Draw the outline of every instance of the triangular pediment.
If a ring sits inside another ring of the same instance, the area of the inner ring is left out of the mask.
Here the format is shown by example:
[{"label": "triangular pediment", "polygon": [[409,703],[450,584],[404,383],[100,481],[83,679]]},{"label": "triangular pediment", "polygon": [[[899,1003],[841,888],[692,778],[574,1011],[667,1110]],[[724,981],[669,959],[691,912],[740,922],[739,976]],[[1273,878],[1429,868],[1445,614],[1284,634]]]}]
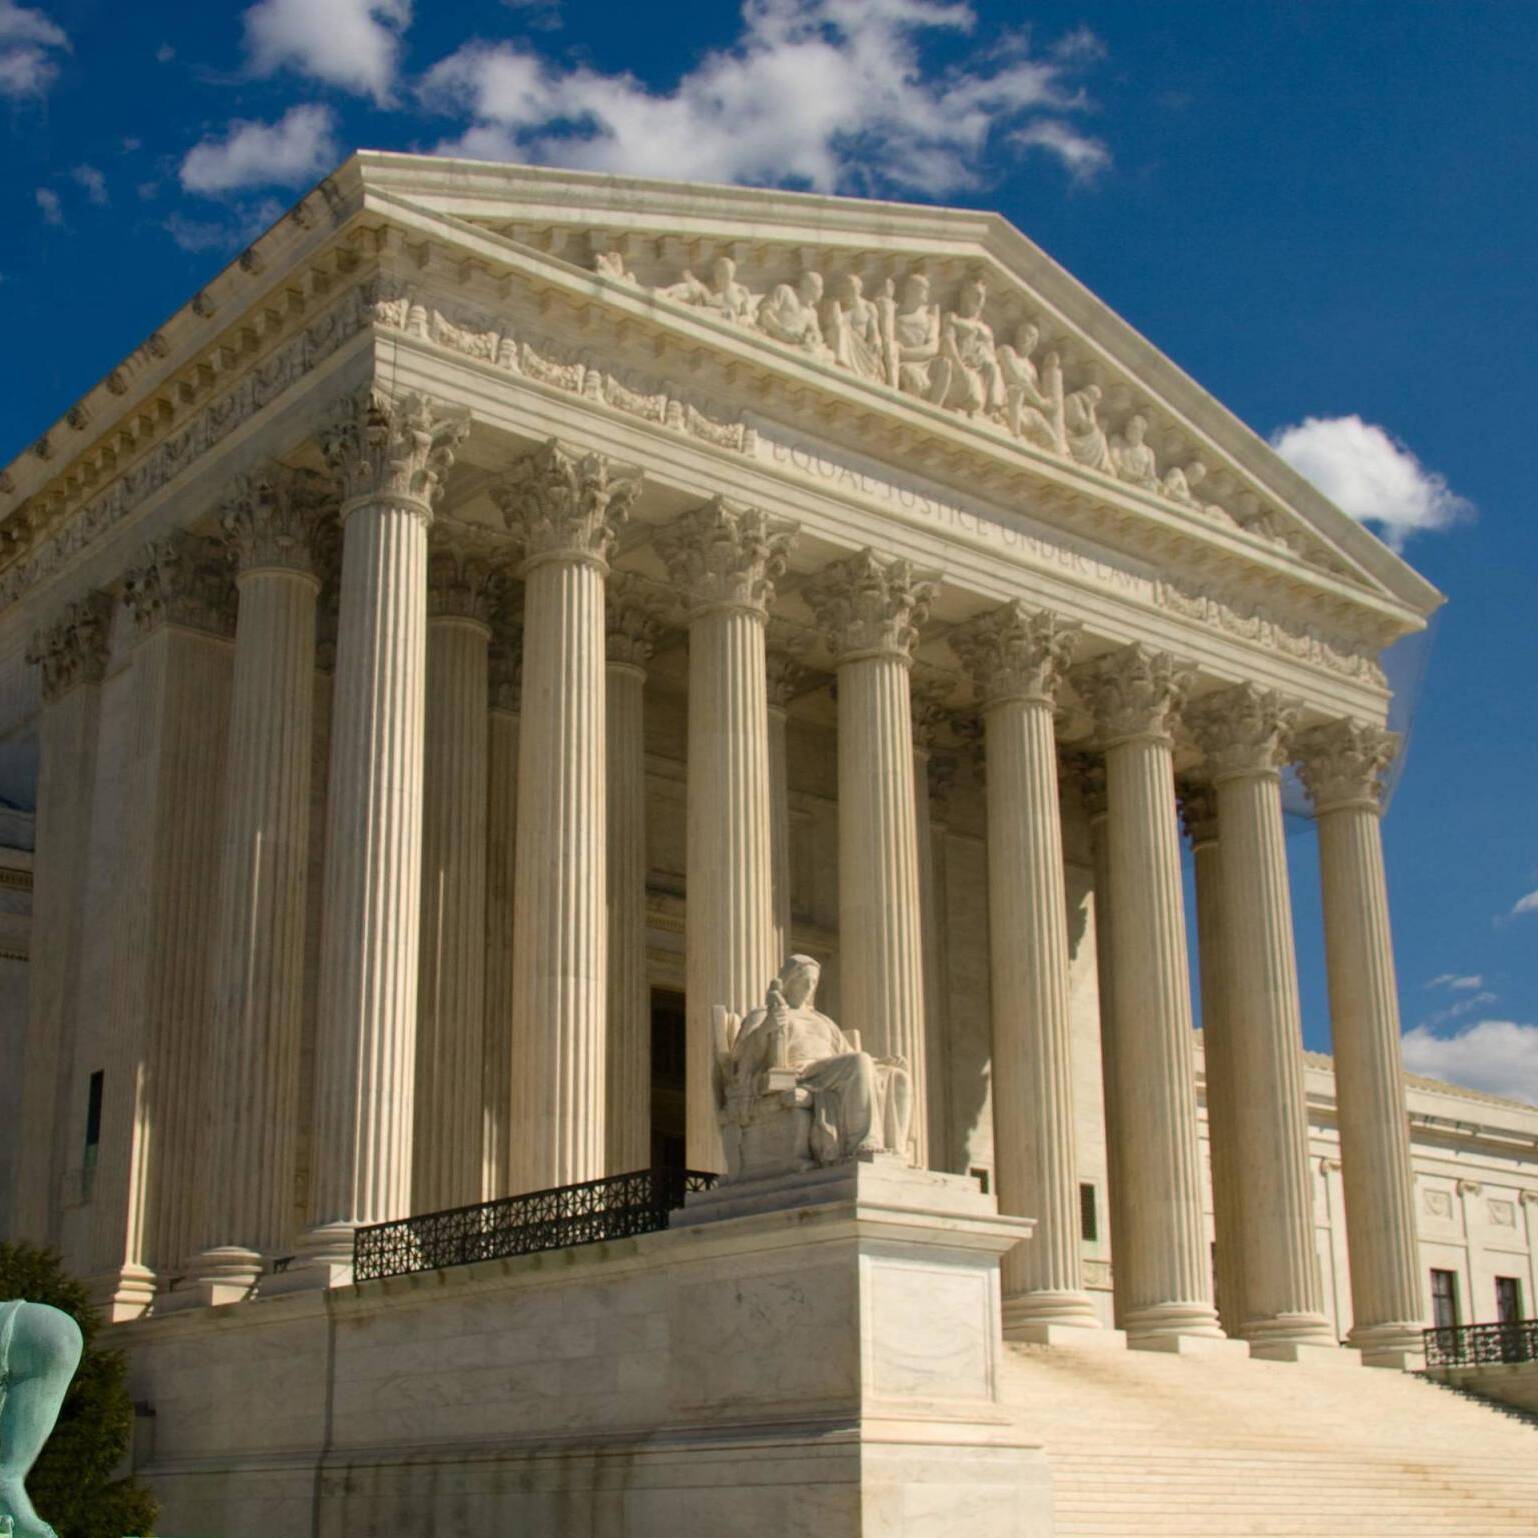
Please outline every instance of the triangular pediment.
[{"label": "triangular pediment", "polygon": [[703,337],[711,347],[751,354],[756,367],[779,368],[883,408],[950,424],[995,452],[1067,472],[1085,492],[1278,552],[1355,590],[1425,616],[1441,596],[1401,559],[1294,472],[1269,446],[999,215],[972,211],[367,153],[357,159],[371,204],[430,219],[551,267],[580,273],[589,301]]}]

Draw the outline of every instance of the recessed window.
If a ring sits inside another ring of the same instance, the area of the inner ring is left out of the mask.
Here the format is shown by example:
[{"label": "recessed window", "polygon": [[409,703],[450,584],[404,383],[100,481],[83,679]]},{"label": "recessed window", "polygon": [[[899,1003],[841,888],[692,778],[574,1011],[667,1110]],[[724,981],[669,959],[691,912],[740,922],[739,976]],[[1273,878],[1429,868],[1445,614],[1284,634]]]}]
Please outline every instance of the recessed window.
[{"label": "recessed window", "polygon": [[1094,1183],[1081,1183],[1079,1187],[1081,1234],[1081,1239],[1086,1242],[1094,1242],[1098,1240],[1098,1225],[1097,1192]]},{"label": "recessed window", "polygon": [[1497,1276],[1495,1280],[1497,1319],[1499,1323],[1507,1324],[1519,1322],[1523,1319],[1522,1287],[1520,1278]]},{"label": "recessed window", "polygon": [[92,1073],[89,1080],[84,1155],[84,1166],[88,1172],[96,1166],[100,1143],[104,1088],[104,1071],[99,1070]]},{"label": "recessed window", "polygon": [[1432,1313],[1434,1327],[1438,1329],[1457,1328],[1458,1322],[1457,1274],[1449,1270],[1431,1269]]}]

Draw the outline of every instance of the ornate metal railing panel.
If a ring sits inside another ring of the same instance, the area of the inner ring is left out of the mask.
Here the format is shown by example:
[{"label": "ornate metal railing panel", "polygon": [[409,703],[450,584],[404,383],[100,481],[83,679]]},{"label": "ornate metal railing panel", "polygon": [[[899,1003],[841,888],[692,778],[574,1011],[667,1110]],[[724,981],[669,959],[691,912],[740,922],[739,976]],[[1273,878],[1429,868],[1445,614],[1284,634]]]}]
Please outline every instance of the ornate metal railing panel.
[{"label": "ornate metal railing panel", "polygon": [[669,1211],[682,1206],[687,1193],[710,1189],[717,1175],[677,1169],[655,1169],[633,1172],[362,1228],[354,1236],[354,1277],[357,1282],[430,1271],[465,1264],[628,1237],[667,1228]]},{"label": "ornate metal railing panel", "polygon": [[1505,1364],[1538,1361],[1538,1318],[1502,1323],[1491,1323],[1427,1329],[1424,1334],[1427,1367]]}]

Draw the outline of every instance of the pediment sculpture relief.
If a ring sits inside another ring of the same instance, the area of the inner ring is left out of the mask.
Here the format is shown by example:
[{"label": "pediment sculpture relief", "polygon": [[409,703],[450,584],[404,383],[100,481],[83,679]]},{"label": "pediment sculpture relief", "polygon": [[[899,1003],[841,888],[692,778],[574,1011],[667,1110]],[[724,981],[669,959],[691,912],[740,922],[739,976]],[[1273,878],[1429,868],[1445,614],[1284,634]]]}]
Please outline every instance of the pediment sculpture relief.
[{"label": "pediment sculpture relief", "polygon": [[[937,302],[929,276],[918,270],[885,281],[869,296],[860,273],[829,275],[812,267],[759,293],[742,280],[739,262],[722,254],[711,263],[707,278],[685,267],[676,281],[650,286],[655,297],[709,312],[855,374],[997,428],[1017,439],[1192,510],[1215,522],[1245,529],[1322,565],[1333,565],[1323,548],[1244,491],[1227,490],[1232,507],[1197,494],[1212,478],[1208,466],[1198,459],[1165,462],[1150,440],[1153,424],[1148,410],[1135,406],[1113,411],[1101,386],[1092,380],[1068,389],[1060,352],[1042,346],[1041,328],[1023,320],[1001,341],[987,317],[989,289],[979,276],[962,281],[951,306]],[[598,248],[592,269],[611,279],[646,288],[614,250]]]},{"label": "pediment sculpture relief", "polygon": [[715,1085],[718,1116],[730,1181],[803,1171],[882,1151],[908,1156],[912,1082],[904,1059],[872,1056],[861,1049],[857,1034],[848,1034],[814,1006],[821,966],[810,956],[791,955],[768,987],[766,1002],[740,1019],[722,1006],[715,1007],[716,1052]]}]

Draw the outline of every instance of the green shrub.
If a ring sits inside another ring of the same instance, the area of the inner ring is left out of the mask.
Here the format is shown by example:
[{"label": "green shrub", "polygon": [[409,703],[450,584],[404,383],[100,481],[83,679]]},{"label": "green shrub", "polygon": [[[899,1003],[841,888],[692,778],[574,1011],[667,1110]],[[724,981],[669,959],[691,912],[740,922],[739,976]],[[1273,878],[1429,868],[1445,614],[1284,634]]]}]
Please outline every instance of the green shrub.
[{"label": "green shrub", "polygon": [[151,1535],[158,1508],[149,1493],[133,1479],[113,1478],[129,1449],[133,1432],[133,1405],[126,1384],[126,1363],[121,1353],[94,1345],[100,1325],[83,1286],[65,1273],[57,1254],[28,1245],[0,1242],[0,1299],[24,1299],[53,1306],[75,1318],[86,1340],[81,1365],[65,1397],[57,1425],[27,1481],[28,1492],[40,1516],[56,1528],[61,1538],[124,1538],[125,1534]]}]

